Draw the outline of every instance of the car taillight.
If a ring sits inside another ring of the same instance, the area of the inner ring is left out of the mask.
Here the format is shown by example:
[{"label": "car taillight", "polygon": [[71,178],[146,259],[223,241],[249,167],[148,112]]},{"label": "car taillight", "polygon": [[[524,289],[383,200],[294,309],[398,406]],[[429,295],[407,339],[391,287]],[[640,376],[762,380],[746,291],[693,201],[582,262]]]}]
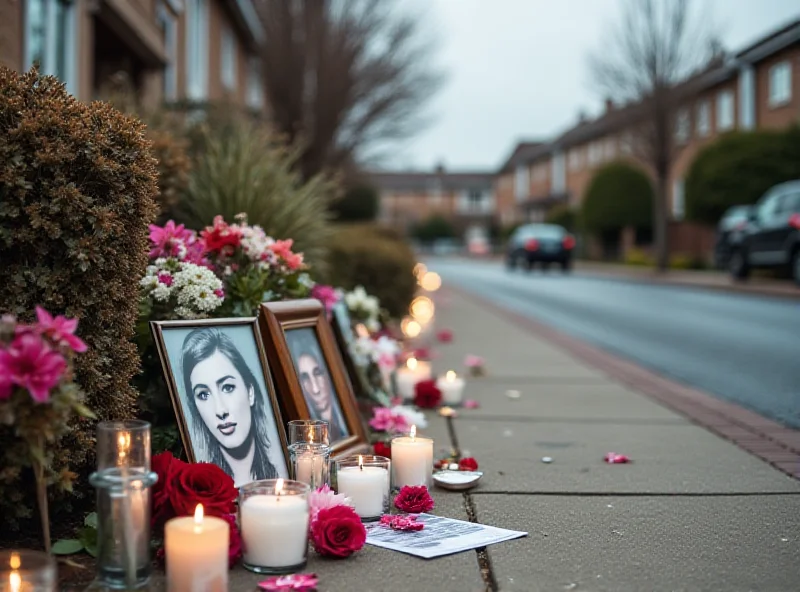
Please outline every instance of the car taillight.
[{"label": "car taillight", "polygon": [[534,239],[530,239],[525,242],[525,250],[530,251],[535,251],[539,248],[539,244],[538,240]]},{"label": "car taillight", "polygon": [[563,240],[563,248],[567,250],[572,250],[575,246],[575,239],[571,235],[567,235]]},{"label": "car taillight", "polygon": [[792,227],[796,229],[800,229],[800,214],[796,213],[795,213],[790,216],[790,217],[788,222],[790,227]]}]

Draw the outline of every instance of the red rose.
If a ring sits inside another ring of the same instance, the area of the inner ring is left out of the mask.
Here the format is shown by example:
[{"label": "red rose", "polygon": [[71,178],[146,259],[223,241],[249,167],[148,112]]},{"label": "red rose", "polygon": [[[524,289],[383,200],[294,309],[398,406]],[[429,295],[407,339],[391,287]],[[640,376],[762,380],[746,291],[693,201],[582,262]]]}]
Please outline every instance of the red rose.
[{"label": "red rose", "polygon": [[433,509],[435,504],[434,500],[430,495],[426,486],[422,485],[420,486],[405,486],[401,488],[394,502],[396,508],[407,513],[418,513],[427,512]]},{"label": "red rose", "polygon": [[448,343],[452,342],[453,336],[452,331],[446,329],[442,329],[437,334],[437,339],[442,343]]},{"label": "red rose", "polygon": [[388,458],[391,458],[391,446],[381,441],[374,443],[374,453],[376,456],[380,456]]},{"label": "red rose", "polygon": [[229,550],[229,567],[232,568],[241,557],[243,553],[243,545],[241,535],[237,525],[235,514],[227,514],[220,517],[229,523],[230,527]]},{"label": "red rose", "polygon": [[355,510],[348,506],[338,505],[320,510],[310,526],[310,537],[315,549],[320,555],[336,558],[344,558],[359,550],[364,546],[366,539],[366,530]]},{"label": "red rose", "polygon": [[442,396],[440,389],[436,385],[435,380],[427,380],[418,382],[415,386],[415,393],[414,402],[417,407],[430,409],[435,408],[440,404]]},{"label": "red rose", "polygon": [[197,504],[202,504],[206,515],[221,516],[235,513],[235,500],[238,493],[232,478],[216,465],[208,463],[187,464],[175,477],[173,485],[169,492],[169,498],[176,515],[181,516],[194,514]]},{"label": "red rose", "polygon": [[152,470],[158,475],[158,479],[152,488],[153,509],[151,523],[154,529],[160,529],[167,520],[175,516],[175,512],[170,502],[169,495],[177,475],[188,464],[174,457],[171,452],[164,452],[153,456],[151,463]]},{"label": "red rose", "polygon": [[475,458],[469,457],[460,460],[458,464],[459,470],[464,471],[476,471],[478,468],[478,463]]}]

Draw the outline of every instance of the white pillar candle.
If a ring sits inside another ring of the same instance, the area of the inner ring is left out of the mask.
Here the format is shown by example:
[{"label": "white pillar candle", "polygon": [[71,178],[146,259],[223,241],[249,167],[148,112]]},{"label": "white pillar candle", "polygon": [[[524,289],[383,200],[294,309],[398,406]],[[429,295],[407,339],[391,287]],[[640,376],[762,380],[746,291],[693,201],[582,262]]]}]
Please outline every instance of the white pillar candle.
[{"label": "white pillar candle", "polygon": [[324,466],[327,461],[323,455],[316,454],[311,451],[299,453],[296,463],[296,480],[310,485],[319,487],[323,482],[324,471],[323,470]]},{"label": "white pillar candle", "polygon": [[165,542],[167,589],[171,592],[194,592],[200,590],[211,592],[227,592],[228,578],[228,557],[230,530],[229,523],[220,518],[203,516],[202,505],[198,505],[194,517],[180,517],[169,520],[165,526]]},{"label": "white pillar candle", "polygon": [[307,537],[309,522],[309,507],[306,499],[298,495],[257,495],[246,498],[240,505],[240,525],[244,548],[244,560],[248,565],[258,568],[270,568],[279,569],[302,565],[306,561]]},{"label": "white pillar candle", "polygon": [[429,362],[419,361],[413,357],[408,359],[405,366],[398,368],[396,373],[397,391],[397,395],[404,399],[413,399],[415,392],[415,386],[418,382],[431,379],[431,367]]},{"label": "white pillar candle", "polygon": [[447,372],[444,377],[440,377],[437,381],[437,386],[442,393],[443,403],[447,405],[460,405],[462,402],[465,383],[464,379],[457,377],[455,372],[451,370]]},{"label": "white pillar candle", "polygon": [[337,474],[338,493],[343,494],[351,499],[356,513],[363,518],[374,518],[380,516],[384,513],[384,502],[389,493],[390,483],[389,471],[383,467],[371,466],[365,466],[361,465],[356,467],[342,467],[338,469]]},{"label": "white pillar candle", "polygon": [[391,443],[393,487],[400,488],[407,485],[422,485],[431,486],[433,462],[433,439],[416,437],[416,426],[412,426],[410,436],[394,438]]}]

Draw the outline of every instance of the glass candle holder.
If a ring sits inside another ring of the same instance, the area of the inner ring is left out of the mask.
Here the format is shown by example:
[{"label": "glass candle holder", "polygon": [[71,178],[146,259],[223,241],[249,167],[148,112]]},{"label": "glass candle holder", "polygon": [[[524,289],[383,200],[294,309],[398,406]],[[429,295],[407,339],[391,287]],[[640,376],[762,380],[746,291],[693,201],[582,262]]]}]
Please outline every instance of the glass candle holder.
[{"label": "glass candle holder", "polygon": [[385,457],[372,455],[349,456],[335,461],[337,485],[337,492],[351,498],[356,513],[366,522],[379,520],[381,516],[389,511],[391,460]]},{"label": "glass candle holder", "polygon": [[29,550],[11,550],[9,551],[0,551],[0,592],[55,592],[57,588],[57,573],[55,560],[46,553]]},{"label": "glass candle holder", "polygon": [[97,541],[97,587],[109,589],[138,589],[146,586],[152,573],[152,564],[150,554],[151,487],[157,480],[157,475],[150,471],[150,424],[143,421],[132,420],[116,422],[99,422],[97,430],[97,450],[98,468],[90,477],[90,483],[97,489],[97,514],[98,518]]},{"label": "glass candle holder", "polygon": [[425,485],[430,489],[432,485],[433,443],[432,439],[416,436],[416,426],[412,426],[410,436],[398,437],[391,440],[392,472],[392,489],[399,489],[407,485],[414,486]]},{"label": "glass candle holder", "polygon": [[328,422],[321,420],[293,420],[288,422],[288,441],[290,446],[297,444],[312,444],[330,446],[329,435],[329,426]]},{"label": "glass candle holder", "polygon": [[239,524],[244,548],[243,563],[244,567],[257,573],[273,574],[296,573],[306,566],[307,558],[309,515],[308,496],[310,488],[307,484],[289,480],[277,479],[252,482],[239,488]]},{"label": "glass candle holder", "polygon": [[331,451],[328,445],[304,443],[297,443],[289,446],[292,475],[295,480],[309,485],[310,489],[313,491],[320,487],[329,483],[330,455]]}]

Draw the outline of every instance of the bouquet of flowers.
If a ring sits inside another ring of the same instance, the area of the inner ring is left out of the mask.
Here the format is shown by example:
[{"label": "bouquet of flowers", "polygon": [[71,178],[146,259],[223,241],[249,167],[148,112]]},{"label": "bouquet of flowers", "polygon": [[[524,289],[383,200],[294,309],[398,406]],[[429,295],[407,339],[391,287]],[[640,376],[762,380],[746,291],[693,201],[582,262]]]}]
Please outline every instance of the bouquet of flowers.
[{"label": "bouquet of flowers", "polygon": [[427,427],[427,421],[423,413],[418,411],[412,407],[398,404],[391,407],[377,407],[373,409],[373,416],[369,421],[369,425],[372,431],[373,448],[376,455],[391,458],[391,448],[389,443],[394,436],[409,433],[411,426],[415,424],[419,430]]},{"label": "bouquet of flowers", "polygon": [[344,299],[352,318],[363,323],[370,332],[375,333],[380,329],[380,306],[378,297],[369,295],[362,286],[358,286],[350,292],[345,293]]}]

